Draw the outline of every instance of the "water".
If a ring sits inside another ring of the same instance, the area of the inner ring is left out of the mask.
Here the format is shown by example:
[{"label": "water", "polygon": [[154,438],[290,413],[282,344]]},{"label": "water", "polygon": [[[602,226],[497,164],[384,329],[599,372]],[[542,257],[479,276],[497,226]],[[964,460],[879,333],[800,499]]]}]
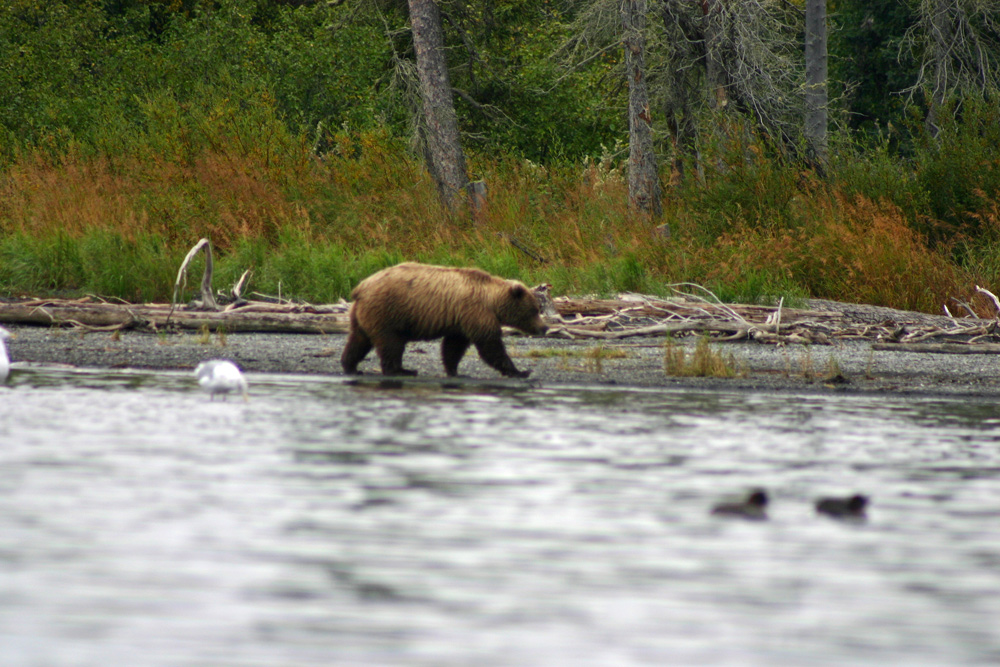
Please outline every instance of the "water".
[{"label": "water", "polygon": [[[347,386],[336,380],[251,375],[251,399],[209,402],[188,373],[21,371],[0,389],[0,664],[5,666],[122,665],[516,665],[963,665],[1000,664],[1000,413],[989,403],[883,397],[824,397],[657,391]],[[712,502],[758,484],[772,493],[771,520],[759,524],[708,516]],[[811,503],[818,494],[866,492],[873,500],[867,523],[844,523],[816,516]]]}]

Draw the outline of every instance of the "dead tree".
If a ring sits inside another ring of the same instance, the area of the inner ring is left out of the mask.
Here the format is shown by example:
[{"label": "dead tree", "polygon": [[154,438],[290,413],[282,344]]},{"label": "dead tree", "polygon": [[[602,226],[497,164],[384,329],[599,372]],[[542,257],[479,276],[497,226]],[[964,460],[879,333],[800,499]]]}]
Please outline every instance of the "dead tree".
[{"label": "dead tree", "polygon": [[646,0],[622,0],[621,7],[626,74],[629,90],[629,166],[628,173],[630,206],[657,217],[662,214],[662,189],[660,184],[656,157],[653,144],[652,123],[645,71],[645,39],[644,35],[647,6]]},{"label": "dead tree", "polygon": [[916,82],[908,91],[912,100],[916,93],[925,93],[928,107],[925,126],[932,137],[940,132],[940,116],[949,101],[959,101],[969,94],[984,96],[995,95],[1000,86],[1000,66],[996,65],[1000,57],[1000,4],[981,0],[921,0],[918,5],[919,21],[907,34],[906,46],[922,54],[921,65]]},{"label": "dead tree", "polygon": [[805,19],[805,73],[806,77],[805,100],[805,137],[808,144],[809,157],[821,170],[827,161],[827,125],[828,121],[826,7],[826,0],[807,0]]},{"label": "dead tree", "polygon": [[[708,136],[713,136],[723,155],[735,144],[742,127],[749,125],[775,140],[775,146],[794,146],[802,131],[803,95],[802,46],[798,39],[802,26],[801,12],[788,3],[775,3],[762,0],[660,0],[659,9],[664,28],[663,43],[659,45],[664,61],[660,66],[659,88],[652,91],[663,100],[667,123],[679,155],[700,165],[696,148]],[[674,176],[682,175],[681,164],[675,161]]]},{"label": "dead tree", "polygon": [[422,108],[422,122],[420,127],[427,167],[436,184],[441,199],[450,209],[457,205],[456,197],[465,192],[469,182],[464,154],[461,144],[451,85],[445,57],[443,34],[439,7],[434,0],[408,0],[413,41],[420,85]]}]

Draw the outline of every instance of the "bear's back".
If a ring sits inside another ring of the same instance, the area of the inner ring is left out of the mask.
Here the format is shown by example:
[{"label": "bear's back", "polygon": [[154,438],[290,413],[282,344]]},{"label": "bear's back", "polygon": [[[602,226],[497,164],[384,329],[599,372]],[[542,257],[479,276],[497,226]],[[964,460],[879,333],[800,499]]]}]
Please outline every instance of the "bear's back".
[{"label": "bear's back", "polygon": [[410,262],[406,262],[382,270],[370,276],[357,285],[351,293],[351,299],[404,297],[419,300],[426,298],[447,298],[452,301],[457,297],[465,296],[474,291],[487,290],[489,285],[506,284],[503,280],[477,268],[447,267]]}]

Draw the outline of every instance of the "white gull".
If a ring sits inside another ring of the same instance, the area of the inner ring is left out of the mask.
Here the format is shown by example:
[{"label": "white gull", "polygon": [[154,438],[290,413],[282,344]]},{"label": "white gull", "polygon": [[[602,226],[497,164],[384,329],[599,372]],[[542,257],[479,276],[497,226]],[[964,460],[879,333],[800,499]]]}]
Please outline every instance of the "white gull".
[{"label": "white gull", "polygon": [[216,394],[226,395],[238,391],[243,395],[244,400],[247,400],[248,384],[240,370],[233,362],[226,360],[209,360],[198,364],[194,371],[200,386],[210,394],[212,401]]}]

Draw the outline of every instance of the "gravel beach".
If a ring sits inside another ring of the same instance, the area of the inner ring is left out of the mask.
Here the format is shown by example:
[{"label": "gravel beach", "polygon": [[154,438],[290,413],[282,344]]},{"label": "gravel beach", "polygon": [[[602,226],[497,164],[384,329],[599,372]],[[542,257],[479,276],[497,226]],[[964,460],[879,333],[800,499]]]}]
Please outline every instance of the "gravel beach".
[{"label": "gravel beach", "polygon": [[[731,378],[669,377],[663,370],[663,338],[629,338],[618,341],[572,340],[542,337],[509,336],[504,340],[517,367],[533,371],[529,383],[537,385],[606,385],[626,387],[662,387],[749,391],[881,393],[983,397],[1000,396],[1000,360],[993,354],[938,354],[872,350],[872,341],[856,340],[825,345],[775,345],[752,342],[713,343],[713,348],[729,360],[738,373]],[[247,372],[319,374],[341,376],[339,357],[347,335],[244,333],[206,336],[193,332],[166,335],[127,330],[114,334],[7,324],[13,335],[7,344],[14,367],[56,364],[90,368],[191,369],[203,359],[230,358]],[[845,311],[853,321],[947,323],[947,318],[882,308],[813,300],[808,307]],[[403,363],[419,372],[419,382],[445,381],[438,341],[409,343]],[[525,381],[505,379],[481,362],[472,348],[459,367],[462,376],[471,380],[518,384]],[[382,379],[374,351],[361,365],[364,383]],[[693,350],[697,337],[678,338],[674,343]]]}]

